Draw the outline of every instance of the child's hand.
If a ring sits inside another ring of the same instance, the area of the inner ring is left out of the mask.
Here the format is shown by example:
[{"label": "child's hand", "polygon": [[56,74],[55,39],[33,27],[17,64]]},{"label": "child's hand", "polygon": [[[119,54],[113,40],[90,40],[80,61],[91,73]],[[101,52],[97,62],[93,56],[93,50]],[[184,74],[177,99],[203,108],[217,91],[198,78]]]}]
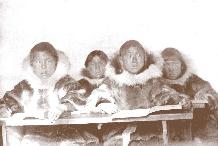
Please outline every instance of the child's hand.
[{"label": "child's hand", "polygon": [[1,107],[0,108],[0,114],[1,118],[7,118],[11,117],[12,111],[8,108],[4,106],[3,106]]},{"label": "child's hand", "polygon": [[183,106],[181,107],[185,109],[190,109],[192,106],[191,100],[190,100],[186,98],[183,98],[185,99],[181,99],[183,100],[178,103]]},{"label": "child's hand", "polygon": [[58,107],[56,108],[55,108],[49,111],[48,114],[48,119],[52,121],[56,121],[61,115],[64,111],[65,110],[59,107]]},{"label": "child's hand", "polygon": [[98,107],[101,111],[103,113],[109,114],[113,114],[118,112],[118,108],[115,104],[111,103],[101,103]]}]

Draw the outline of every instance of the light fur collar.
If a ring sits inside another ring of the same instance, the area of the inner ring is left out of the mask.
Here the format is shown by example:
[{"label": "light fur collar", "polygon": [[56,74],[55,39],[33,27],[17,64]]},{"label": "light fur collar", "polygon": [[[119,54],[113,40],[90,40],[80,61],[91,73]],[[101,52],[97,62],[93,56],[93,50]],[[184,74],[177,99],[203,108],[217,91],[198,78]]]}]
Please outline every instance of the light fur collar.
[{"label": "light fur collar", "polygon": [[30,65],[30,57],[28,56],[25,58],[22,65],[23,69],[23,79],[25,79],[30,83],[33,88],[41,88],[45,87],[47,88],[52,87],[52,88],[54,87],[56,82],[62,77],[68,74],[68,73],[70,69],[70,63],[67,56],[62,52],[60,51],[58,51],[58,55],[59,59],[58,62],[57,67],[53,75],[44,82],[42,83],[36,75],[34,74]]},{"label": "light fur collar", "polygon": [[85,79],[90,83],[93,85],[97,85],[97,86],[101,84],[103,82],[105,78],[97,79],[92,79],[89,74],[87,70],[85,69],[87,68],[83,68],[81,71],[80,75],[81,77],[79,78],[84,79]]},{"label": "light fur collar", "polygon": [[83,79],[86,79],[90,84],[99,86],[104,80],[106,78],[96,79],[92,79],[85,76],[84,75]]},{"label": "light fur collar", "polygon": [[187,57],[187,55],[181,53],[183,58],[183,60],[186,66],[186,70],[182,76],[175,80],[165,79],[166,78],[162,79],[168,84],[175,84],[184,85],[188,79],[190,77],[194,74],[192,73],[195,73],[195,69],[193,67],[191,59]]},{"label": "light fur collar", "polygon": [[161,77],[162,75],[163,58],[161,57],[159,56],[161,55],[155,54],[157,55],[152,55],[152,58],[154,62],[154,64],[152,64],[146,69],[142,72],[138,74],[132,74],[124,70],[121,74],[116,74],[115,69],[115,68],[110,65],[107,65],[106,70],[106,77],[107,77],[111,80],[112,80],[119,86],[127,85],[128,86],[133,86],[139,84],[145,84],[149,79]]}]

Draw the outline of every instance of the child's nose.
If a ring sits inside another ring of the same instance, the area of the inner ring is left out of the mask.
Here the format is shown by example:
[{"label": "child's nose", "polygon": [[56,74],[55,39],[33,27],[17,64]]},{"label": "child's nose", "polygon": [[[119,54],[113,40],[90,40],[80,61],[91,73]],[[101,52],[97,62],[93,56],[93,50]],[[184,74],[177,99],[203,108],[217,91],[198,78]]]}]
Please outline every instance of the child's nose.
[{"label": "child's nose", "polygon": [[95,69],[98,70],[100,69],[100,66],[99,65],[95,65]]},{"label": "child's nose", "polygon": [[132,63],[137,63],[137,58],[138,57],[134,56],[132,58]]},{"label": "child's nose", "polygon": [[45,61],[44,60],[41,64],[42,69],[46,69],[47,67],[47,65]]}]

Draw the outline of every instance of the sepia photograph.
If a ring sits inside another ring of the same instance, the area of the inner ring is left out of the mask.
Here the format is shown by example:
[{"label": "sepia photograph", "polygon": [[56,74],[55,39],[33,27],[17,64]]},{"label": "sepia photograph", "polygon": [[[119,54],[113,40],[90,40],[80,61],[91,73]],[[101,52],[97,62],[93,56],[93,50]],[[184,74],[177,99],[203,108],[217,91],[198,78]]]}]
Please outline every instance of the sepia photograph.
[{"label": "sepia photograph", "polygon": [[218,146],[218,69],[216,65],[218,61],[218,1],[212,0],[113,0],[0,0],[0,132],[0,146]]}]

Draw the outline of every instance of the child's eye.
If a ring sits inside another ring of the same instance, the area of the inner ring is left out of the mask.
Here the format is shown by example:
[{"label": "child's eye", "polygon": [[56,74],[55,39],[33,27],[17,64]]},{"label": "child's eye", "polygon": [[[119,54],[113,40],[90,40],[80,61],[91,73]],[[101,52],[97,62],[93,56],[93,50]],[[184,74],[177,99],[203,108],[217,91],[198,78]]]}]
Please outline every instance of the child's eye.
[{"label": "child's eye", "polygon": [[51,59],[47,59],[47,62],[50,63],[53,61]]},{"label": "child's eye", "polygon": [[39,64],[42,62],[39,60],[37,60],[36,63]]}]

